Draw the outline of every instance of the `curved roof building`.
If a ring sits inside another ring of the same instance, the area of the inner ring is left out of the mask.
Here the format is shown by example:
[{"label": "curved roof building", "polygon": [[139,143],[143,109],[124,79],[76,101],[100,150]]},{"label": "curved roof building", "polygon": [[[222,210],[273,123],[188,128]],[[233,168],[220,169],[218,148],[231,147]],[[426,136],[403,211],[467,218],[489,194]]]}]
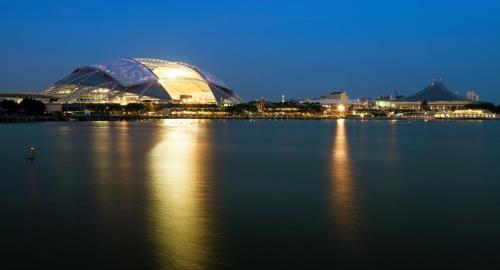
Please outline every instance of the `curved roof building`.
[{"label": "curved roof building", "polygon": [[413,95],[400,99],[402,101],[422,102],[423,101],[433,102],[438,101],[466,101],[465,98],[458,95],[447,89],[443,82],[437,81],[432,81],[431,84],[424,89],[420,91]]},{"label": "curved roof building", "polygon": [[123,104],[127,103],[145,101],[155,101],[194,104],[234,104],[242,102],[240,97],[225,83],[217,77],[198,68],[182,62],[174,62],[157,59],[133,58],[120,57],[102,63],[79,68],[44,91],[45,94],[60,98],[62,102],[75,103],[79,102],[86,103],[103,103],[114,102]]}]

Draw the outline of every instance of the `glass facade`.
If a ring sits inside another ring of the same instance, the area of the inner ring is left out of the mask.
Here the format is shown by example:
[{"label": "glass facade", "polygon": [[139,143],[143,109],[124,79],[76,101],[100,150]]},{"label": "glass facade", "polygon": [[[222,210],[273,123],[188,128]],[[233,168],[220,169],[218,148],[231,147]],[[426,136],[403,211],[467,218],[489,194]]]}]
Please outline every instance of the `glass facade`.
[{"label": "glass facade", "polygon": [[180,63],[159,60],[141,59],[137,59],[154,72],[153,73],[158,77],[158,81],[169,94],[173,100],[175,100],[187,103],[200,103],[204,104],[209,103],[216,103],[215,97],[208,84],[202,76],[193,69]]},{"label": "glass facade", "polygon": [[79,68],[67,77],[56,83],[43,93],[60,98],[62,102],[73,103],[78,102],[105,103],[109,102],[118,103],[123,103],[139,102],[145,100],[151,101],[196,104],[231,104],[240,103],[241,99],[221,80],[214,76],[197,68],[181,62],[174,62],[156,59],[142,59],[118,58],[100,64]]}]

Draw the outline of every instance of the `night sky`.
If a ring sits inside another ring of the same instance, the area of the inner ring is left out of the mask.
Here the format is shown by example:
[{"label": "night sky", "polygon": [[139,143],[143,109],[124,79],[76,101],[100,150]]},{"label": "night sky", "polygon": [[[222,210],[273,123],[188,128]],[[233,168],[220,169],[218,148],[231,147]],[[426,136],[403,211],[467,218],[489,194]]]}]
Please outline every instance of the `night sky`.
[{"label": "night sky", "polygon": [[424,88],[432,78],[443,79],[448,88],[461,94],[474,88],[482,99],[500,104],[500,1],[244,1],[10,1],[0,0],[0,21],[1,27],[0,56],[4,63],[0,66],[0,92],[39,92],[68,74],[77,67],[97,63],[119,56],[156,58],[188,62],[219,76],[247,101],[263,96],[271,100],[279,100],[283,93],[289,98],[315,97],[334,90],[346,89],[351,97],[375,97],[395,91],[408,95]]}]

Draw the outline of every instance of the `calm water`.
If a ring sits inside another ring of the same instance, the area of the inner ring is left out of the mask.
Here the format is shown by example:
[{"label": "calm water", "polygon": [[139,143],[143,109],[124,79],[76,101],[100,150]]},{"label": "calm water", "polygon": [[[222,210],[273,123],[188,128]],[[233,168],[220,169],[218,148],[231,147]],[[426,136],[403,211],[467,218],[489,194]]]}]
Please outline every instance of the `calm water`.
[{"label": "calm water", "polygon": [[[370,268],[427,269],[431,268],[490,269],[500,266],[500,122],[420,122],[414,123],[382,121],[220,121],[166,120],[147,122],[68,122],[0,125],[0,225],[2,268],[171,269],[262,269],[266,268],[333,269]],[[27,148],[32,145],[37,148],[37,158],[31,163],[27,158]]]}]

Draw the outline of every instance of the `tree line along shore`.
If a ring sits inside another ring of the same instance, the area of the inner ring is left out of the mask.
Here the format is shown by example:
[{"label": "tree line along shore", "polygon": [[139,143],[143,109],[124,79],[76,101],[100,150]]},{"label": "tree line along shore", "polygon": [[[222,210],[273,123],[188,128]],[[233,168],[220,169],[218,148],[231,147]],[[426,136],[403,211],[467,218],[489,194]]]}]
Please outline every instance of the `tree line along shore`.
[{"label": "tree line along shore", "polygon": [[[0,100],[0,122],[64,121],[121,120],[132,120],[181,118],[218,119],[336,119],[340,118],[353,119],[372,119],[376,120],[385,119],[438,119],[447,118],[440,112],[432,111],[423,104],[416,110],[381,109],[371,108],[360,109],[350,108],[338,108],[333,110],[317,103],[304,103],[291,101],[285,102],[268,102],[264,105],[256,101],[229,106],[218,106],[214,104],[175,104],[147,103],[131,103],[124,105],[114,103],[104,104],[61,104],[60,111],[47,112],[47,107],[43,102],[25,97],[20,103],[10,100]],[[490,102],[480,104],[470,104],[462,108],[463,113],[455,116],[451,115],[450,118],[457,119],[499,119],[495,114],[500,114],[500,105],[496,106]],[[484,114],[473,114],[480,111]]]}]

